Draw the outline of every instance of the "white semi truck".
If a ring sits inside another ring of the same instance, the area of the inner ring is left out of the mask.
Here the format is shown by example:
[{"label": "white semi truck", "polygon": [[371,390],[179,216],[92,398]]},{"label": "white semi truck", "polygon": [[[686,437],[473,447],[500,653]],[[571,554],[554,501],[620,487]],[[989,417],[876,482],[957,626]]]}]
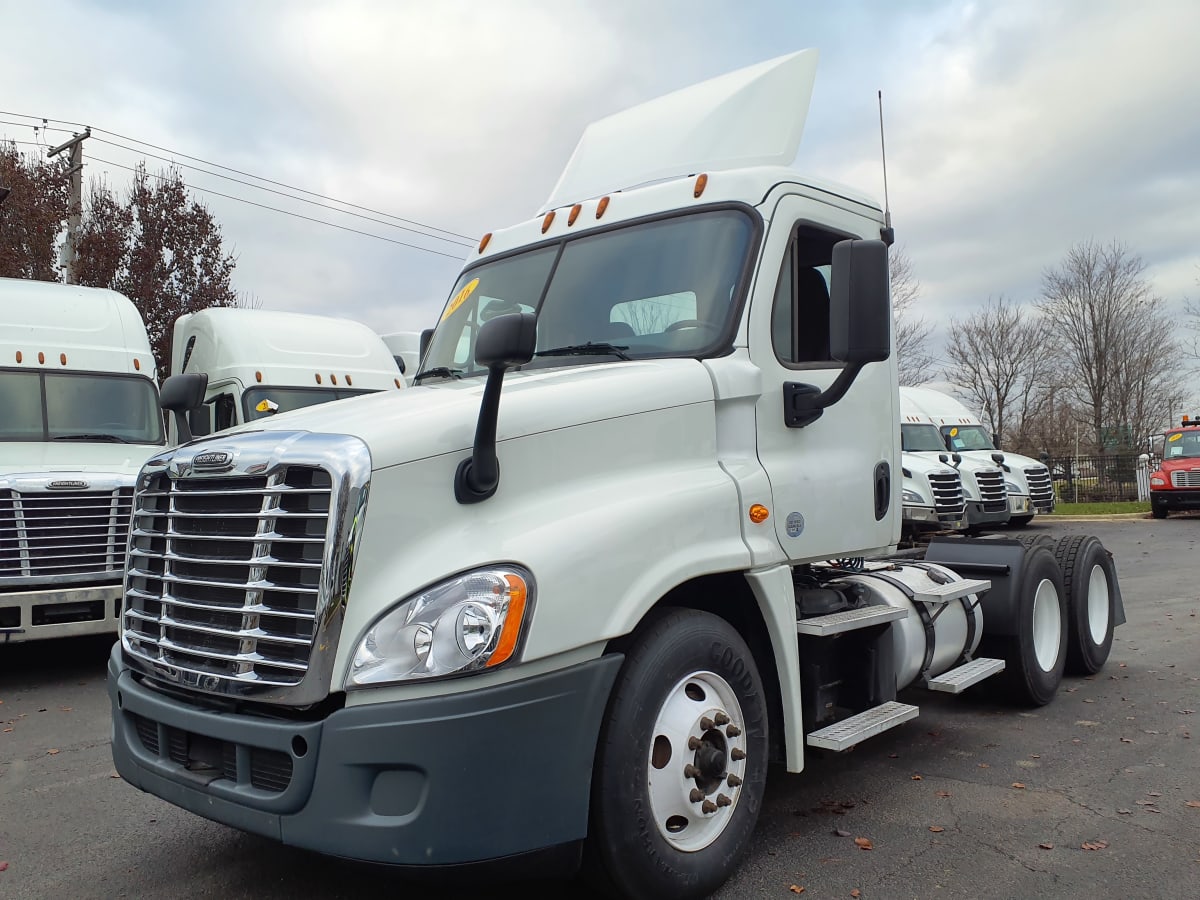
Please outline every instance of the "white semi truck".
[{"label": "white semi truck", "polygon": [[1102,640],[1089,662],[1101,666],[1122,605],[1111,557],[1090,537],[1060,566],[1052,550],[1005,539],[937,538],[922,558],[895,558],[901,522],[897,373],[891,342],[885,214],[870,198],[791,170],[815,71],[815,51],[803,51],[692,87],[590,125],[549,199],[535,217],[483,237],[449,294],[416,387],[262,420],[155,456],[139,475],[121,640],[109,662],[115,765],[128,782],[203,816],[320,853],[423,868],[531,857],[586,867],[616,897],[705,897],[734,870],[753,833],[771,760],[800,773],[810,748],[840,751],[917,715],[920,690],[957,691],[999,672],[1016,701],[1041,704],[1055,696],[1080,617]]},{"label": "white semi truck", "polygon": [[[208,379],[202,402],[188,412],[187,420],[191,435],[201,436],[283,412],[378,391],[394,391],[405,387],[399,368],[382,338],[362,323],[347,319],[271,310],[231,308],[212,308],[180,316],[173,328],[171,374],[204,374]],[[180,441],[176,425],[170,424],[172,443]]]},{"label": "white semi truck", "polygon": [[396,332],[382,335],[382,339],[392,354],[405,379],[406,383],[411,385],[417,372],[420,359],[421,339],[421,332]]},{"label": "white semi truck", "polygon": [[967,504],[960,473],[949,464],[948,454],[945,462],[936,458],[930,459],[924,454],[901,451],[903,527],[912,535],[933,531],[956,532],[966,530],[969,526],[967,519]]},{"label": "white semi truck", "polygon": [[1007,451],[999,452],[988,430],[979,417],[951,395],[931,388],[901,387],[901,403],[909,403],[927,415],[939,428],[944,445],[949,451],[960,454],[964,460],[974,460],[985,465],[994,464],[1002,469],[1009,504],[1010,524],[1025,527],[1035,516],[1052,513],[1056,504],[1056,497],[1048,467],[1040,461]]},{"label": "white semi truck", "polygon": [[155,365],[144,325],[132,302],[114,291],[15,279],[0,279],[0,643],[116,632],[135,477],[146,459],[163,448],[164,434],[155,381]]}]

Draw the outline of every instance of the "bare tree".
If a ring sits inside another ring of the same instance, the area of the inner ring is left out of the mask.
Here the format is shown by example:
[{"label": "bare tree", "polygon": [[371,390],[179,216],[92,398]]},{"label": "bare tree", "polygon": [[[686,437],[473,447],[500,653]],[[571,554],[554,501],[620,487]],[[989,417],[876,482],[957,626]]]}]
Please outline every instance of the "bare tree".
[{"label": "bare tree", "polygon": [[0,276],[51,281],[59,279],[58,250],[59,235],[65,224],[69,201],[69,175],[66,160],[43,161],[18,152],[14,143],[0,143],[0,184],[12,191],[0,208]]},{"label": "bare tree", "polygon": [[915,276],[911,261],[903,248],[893,248],[888,256],[890,285],[894,319],[894,333],[900,383],[906,385],[918,385],[931,379],[935,359],[928,348],[933,328],[922,318],[916,317],[913,308],[920,294],[920,283]]},{"label": "bare tree", "polygon": [[[1109,427],[1123,430],[1141,426],[1155,415],[1149,391],[1160,374],[1174,368],[1175,342],[1170,329],[1160,327],[1165,317],[1146,277],[1143,259],[1117,240],[1105,245],[1088,241],[1072,246],[1061,264],[1043,274],[1043,295],[1038,305],[1057,337],[1064,363],[1074,376],[1064,384],[1065,399],[1083,413],[1096,446],[1101,449],[1114,432]],[[1133,394],[1144,398],[1145,409],[1138,408],[1144,401],[1132,401]]]},{"label": "bare tree", "polygon": [[1014,447],[1022,442],[1022,425],[1043,409],[1054,390],[1056,353],[1045,323],[1001,295],[989,299],[985,306],[963,320],[951,319],[947,352],[952,367],[943,373],[943,377],[959,385],[974,408],[981,409],[998,445]]}]

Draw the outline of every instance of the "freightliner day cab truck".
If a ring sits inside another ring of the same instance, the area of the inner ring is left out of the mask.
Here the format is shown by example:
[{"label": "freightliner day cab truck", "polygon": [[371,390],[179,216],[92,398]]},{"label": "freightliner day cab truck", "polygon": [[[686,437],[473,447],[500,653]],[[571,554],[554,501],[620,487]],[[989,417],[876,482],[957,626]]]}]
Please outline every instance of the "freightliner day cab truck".
[{"label": "freightliner day cab truck", "polygon": [[939,427],[945,447],[967,459],[994,463],[1002,469],[1009,503],[1010,523],[1019,526],[1028,525],[1035,516],[1053,513],[1056,499],[1048,466],[1037,460],[1010,452],[999,452],[988,431],[979,418],[953,397],[940,391],[924,388],[902,387],[901,392],[902,403],[909,402],[924,412]]},{"label": "freightliner day cab truck", "polygon": [[[800,773],[808,747],[842,750],[918,714],[919,690],[956,691],[997,673],[1018,702],[1045,704],[1086,641],[1082,666],[1101,666],[1122,610],[1112,560],[1095,538],[1081,539],[1064,571],[1051,549],[1004,539],[937,538],[922,558],[893,558],[901,523],[897,371],[891,344],[885,214],[866,196],[791,171],[815,71],[815,51],[803,51],[692,87],[590,125],[549,199],[533,218],[484,237],[451,290],[413,388],[276,416],[156,455],[139,475],[121,640],[110,660],[114,760],[128,782],[201,815],[321,853],[407,866],[446,866],[540,854],[586,868],[617,897],[706,897],[735,868],[753,833],[771,759]],[[182,416],[190,401],[184,388],[166,405]]]},{"label": "freightliner day cab truck", "polygon": [[[399,368],[382,338],[362,323],[346,319],[281,311],[234,308],[211,308],[182,316],[174,322],[171,374],[194,373],[208,376],[203,403],[188,412],[188,424],[192,435],[201,436],[283,412],[378,391],[394,391],[405,387]],[[170,426],[172,444],[179,441],[174,422]]]},{"label": "freightliner day cab truck", "polygon": [[1150,474],[1150,489],[1151,511],[1154,518],[1164,518],[1173,510],[1200,509],[1200,421],[1184,415],[1180,427],[1168,429],[1162,437],[1162,459],[1156,470]]},{"label": "freightliner day cab truck", "polygon": [[117,631],[134,481],[142,464],[165,444],[153,358],[142,319],[129,299],[112,291],[35,281],[0,278],[0,643]]}]

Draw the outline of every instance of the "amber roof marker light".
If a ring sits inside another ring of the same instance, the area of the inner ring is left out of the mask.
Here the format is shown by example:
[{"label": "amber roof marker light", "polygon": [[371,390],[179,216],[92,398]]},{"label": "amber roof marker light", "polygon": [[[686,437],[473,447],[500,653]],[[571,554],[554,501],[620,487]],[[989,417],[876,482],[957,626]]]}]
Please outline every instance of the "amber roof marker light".
[{"label": "amber roof marker light", "polygon": [[555,211],[552,210],[545,215],[541,229],[543,234],[548,231],[555,218]]},{"label": "amber roof marker light", "polygon": [[708,181],[708,174],[700,174],[696,179],[694,190],[694,198],[700,198],[706,189]]}]

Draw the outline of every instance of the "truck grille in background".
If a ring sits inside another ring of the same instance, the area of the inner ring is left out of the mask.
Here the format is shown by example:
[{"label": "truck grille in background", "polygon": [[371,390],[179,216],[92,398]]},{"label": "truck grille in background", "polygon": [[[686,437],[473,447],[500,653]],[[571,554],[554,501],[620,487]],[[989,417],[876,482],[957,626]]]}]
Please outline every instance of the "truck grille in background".
[{"label": "truck grille in background", "polygon": [[935,509],[939,519],[944,522],[958,521],[962,519],[965,511],[965,500],[960,477],[957,473],[947,473],[945,474],[930,474],[929,479],[934,501]]},{"label": "truck grille in background", "polygon": [[0,491],[0,579],[11,578],[87,581],[90,576],[100,580],[118,581],[124,568],[133,487],[104,491]]},{"label": "truck grille in background", "polygon": [[1190,470],[1176,470],[1171,473],[1171,483],[1173,487],[1192,488],[1200,488],[1200,469],[1194,469]]},{"label": "truck grille in background", "polygon": [[1041,466],[1024,469],[1029,489],[1031,500],[1035,508],[1044,512],[1049,512],[1053,510],[1055,497],[1050,475],[1048,468]]},{"label": "truck grille in background", "polygon": [[331,495],[331,477],[323,468],[292,464],[268,476],[184,477],[173,479],[163,471],[150,476],[136,495],[124,613],[125,647],[133,656],[195,675],[210,685],[232,682],[287,686],[300,683],[307,671],[314,637]]},{"label": "truck grille in background", "polygon": [[998,512],[1007,510],[1008,506],[1007,494],[1004,484],[1002,471],[999,470],[976,472],[975,476],[984,512]]}]

